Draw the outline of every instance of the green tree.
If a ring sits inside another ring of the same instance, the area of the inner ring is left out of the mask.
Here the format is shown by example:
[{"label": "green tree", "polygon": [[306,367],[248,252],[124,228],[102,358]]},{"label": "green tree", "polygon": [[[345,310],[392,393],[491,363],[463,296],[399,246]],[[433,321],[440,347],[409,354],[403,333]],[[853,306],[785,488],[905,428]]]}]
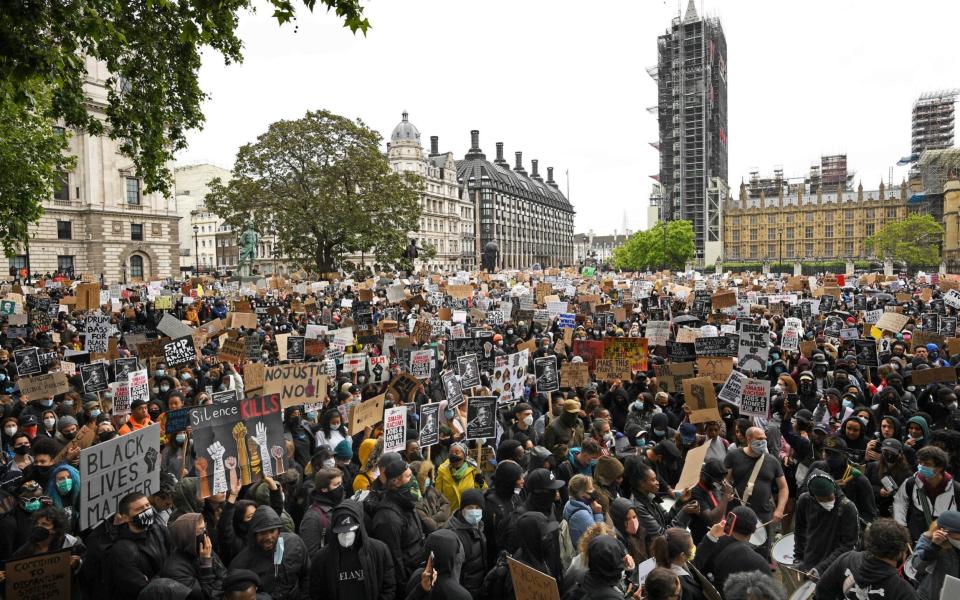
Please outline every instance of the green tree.
[{"label": "green tree", "polygon": [[380,148],[381,136],[363,124],[326,111],[308,112],[300,120],[275,122],[254,143],[244,145],[238,152],[229,184],[213,179],[206,206],[236,228],[243,228],[252,220],[261,233],[277,235],[277,253],[320,272],[332,272],[346,253],[372,253],[380,264],[397,263],[407,246],[407,232],[419,230],[421,179],[411,173],[394,173]]},{"label": "green tree", "polygon": [[674,270],[682,270],[695,255],[694,235],[692,223],[688,221],[671,221],[666,223],[660,222],[651,229],[635,233],[621,246],[615,249],[613,255],[613,263],[619,269],[635,271],[661,268],[665,267]]},{"label": "green tree", "polygon": [[866,240],[866,247],[882,260],[889,258],[897,261],[901,261],[911,266],[923,266],[940,264],[940,250],[944,229],[930,214],[919,215],[913,214],[902,220],[888,223]]},{"label": "green tree", "polygon": [[63,152],[67,147],[66,134],[58,133],[44,113],[50,101],[49,90],[32,80],[26,88],[18,91],[25,94],[26,104],[19,104],[13,99],[16,93],[8,82],[0,82],[0,237],[5,255],[9,256],[18,253],[28,234],[28,224],[38,221],[42,213],[42,199],[50,198],[63,173],[73,168],[75,162]]},{"label": "green tree", "polygon": [[[254,11],[253,0],[7,0],[0,11],[0,82],[13,110],[26,119],[35,112],[96,135],[106,134],[122,142],[122,151],[132,159],[148,190],[169,193],[171,174],[166,166],[176,152],[186,146],[186,131],[200,127],[204,120],[200,105],[206,97],[197,83],[202,49],[207,46],[222,54],[226,63],[242,61],[242,43],[236,32],[241,11]],[[84,87],[86,56],[105,63],[111,74],[107,82],[108,104],[105,123],[86,109]],[[304,7],[311,11],[318,5],[334,11],[353,32],[366,32],[370,26],[362,11],[361,0],[301,0]],[[280,25],[295,19],[293,0],[267,0]],[[41,80],[50,89],[49,101],[40,112],[32,91]],[[0,177],[10,175],[14,163],[0,162]],[[49,168],[57,167],[51,156],[29,156],[30,161],[45,159]],[[33,200],[38,204],[45,198],[37,197]]]}]

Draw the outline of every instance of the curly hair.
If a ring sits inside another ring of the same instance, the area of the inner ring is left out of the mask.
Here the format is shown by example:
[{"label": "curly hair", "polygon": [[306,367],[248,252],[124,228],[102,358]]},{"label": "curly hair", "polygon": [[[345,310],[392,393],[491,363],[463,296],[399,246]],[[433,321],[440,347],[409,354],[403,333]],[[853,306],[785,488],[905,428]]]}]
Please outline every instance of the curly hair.
[{"label": "curly hair", "polygon": [[585,569],[588,568],[588,547],[590,541],[600,536],[605,535],[616,538],[616,532],[613,527],[604,522],[600,522],[592,525],[585,530],[581,535],[577,544],[577,548],[580,558],[581,564]]},{"label": "curly hair", "polygon": [[759,571],[735,573],[729,576],[726,581],[723,590],[725,600],[786,600],[787,594],[783,586],[768,574]]},{"label": "curly hair", "polygon": [[866,528],[864,545],[866,552],[880,559],[899,559],[910,543],[910,537],[906,528],[890,518],[880,518],[875,520]]}]

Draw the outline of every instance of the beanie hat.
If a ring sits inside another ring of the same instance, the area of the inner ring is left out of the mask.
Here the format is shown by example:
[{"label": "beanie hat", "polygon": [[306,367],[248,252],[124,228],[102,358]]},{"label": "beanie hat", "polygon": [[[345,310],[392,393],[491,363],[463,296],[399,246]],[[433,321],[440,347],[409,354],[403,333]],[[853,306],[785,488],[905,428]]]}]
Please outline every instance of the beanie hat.
[{"label": "beanie hat", "polygon": [[64,415],[59,417],[58,422],[58,429],[62,430],[65,427],[71,425],[78,426],[78,422],[73,416],[69,415]]},{"label": "beanie hat", "polygon": [[835,494],[836,490],[836,485],[831,477],[818,473],[812,477],[808,483],[808,490],[811,495],[815,497],[823,497]]},{"label": "beanie hat", "polygon": [[938,526],[943,528],[952,533],[960,532],[960,512],[953,510],[947,510],[940,514],[940,515],[937,519]]},{"label": "beanie hat", "polygon": [[390,452],[382,455],[379,462],[379,467],[381,471],[388,479],[392,479],[401,476],[407,468],[407,464],[399,454],[395,452]]},{"label": "beanie hat", "polygon": [[345,439],[338,443],[334,450],[334,456],[339,459],[348,460],[352,459],[353,455],[352,446],[349,439]]},{"label": "beanie hat", "polygon": [[470,505],[476,505],[482,507],[484,506],[485,500],[482,491],[478,489],[469,489],[461,495],[460,506],[462,507]]},{"label": "beanie hat", "polygon": [[598,462],[594,469],[594,476],[597,481],[603,485],[609,485],[624,474],[624,467],[620,460],[613,456],[601,456],[598,460]]}]

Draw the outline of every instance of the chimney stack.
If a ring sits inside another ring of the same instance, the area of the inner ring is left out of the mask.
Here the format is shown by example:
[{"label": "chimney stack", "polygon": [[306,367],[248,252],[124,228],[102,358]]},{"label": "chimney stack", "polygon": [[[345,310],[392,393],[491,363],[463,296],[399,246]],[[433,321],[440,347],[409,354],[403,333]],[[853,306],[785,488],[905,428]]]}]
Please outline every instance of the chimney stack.
[{"label": "chimney stack", "polygon": [[431,150],[431,155],[435,155],[439,154],[438,147],[438,136],[430,136]]},{"label": "chimney stack", "polygon": [[554,167],[547,167],[547,178],[546,183],[558,189],[558,185],[554,180],[553,175]]},{"label": "chimney stack", "polygon": [[507,165],[503,155],[504,143],[502,142],[496,142],[496,159],[494,162],[501,165]]},{"label": "chimney stack", "polygon": [[522,160],[522,152],[518,151],[515,154],[516,162],[514,170],[519,173],[526,174],[526,173],[523,167]]},{"label": "chimney stack", "polygon": [[532,168],[531,178],[539,181],[543,181],[538,172],[538,160],[536,159],[531,160]]},{"label": "chimney stack", "polygon": [[485,159],[485,156],[479,146],[479,130],[471,130],[471,147],[465,156],[465,159]]}]

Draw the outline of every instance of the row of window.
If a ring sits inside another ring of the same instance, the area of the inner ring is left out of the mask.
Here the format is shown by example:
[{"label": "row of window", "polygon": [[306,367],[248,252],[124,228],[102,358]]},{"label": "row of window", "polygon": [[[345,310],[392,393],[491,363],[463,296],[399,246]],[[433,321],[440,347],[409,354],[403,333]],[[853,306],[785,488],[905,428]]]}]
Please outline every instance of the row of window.
[{"label": "row of window", "polygon": [[[767,240],[778,240],[781,229],[767,229]],[[844,237],[854,237],[854,224],[845,224],[843,230]],[[874,235],[876,228],[876,223],[869,223],[865,225],[865,236],[868,237]],[[834,237],[834,225],[824,225],[824,238],[830,238]],[[808,226],[804,228],[803,234],[806,239],[812,239],[814,236],[814,226]],[[751,229],[749,232],[750,241],[758,241],[758,229]],[[786,239],[794,239],[794,228],[785,228]],[[732,230],[732,241],[736,242],[740,241],[740,230]]]},{"label": "row of window", "polygon": [[[806,242],[802,244],[786,243],[783,248],[783,258],[796,258],[802,249],[802,258],[834,258],[834,242],[822,242],[822,250],[819,254],[815,254],[815,246],[813,242]],[[746,251],[746,255],[742,256],[741,247],[731,246],[728,251],[730,259],[747,258],[760,258],[761,247],[753,243]],[[770,259],[777,259],[781,256],[780,249],[777,244],[768,244],[763,258]],[[842,247],[843,251],[842,256],[849,257],[854,256],[855,242],[844,242]],[[840,249],[839,244],[836,249]]]},{"label": "row of window", "polygon": [[[125,177],[125,196],[127,204],[140,206],[142,198],[141,183],[140,178],[130,177]],[[71,200],[70,193],[70,184],[69,173],[61,172],[59,175],[59,179],[55,187],[53,195],[54,200],[63,201],[67,201]],[[77,187],[75,197],[79,200],[79,187]]]},{"label": "row of window", "polygon": [[[57,233],[58,239],[65,240],[69,240],[73,239],[72,232],[72,221],[63,221],[57,220]],[[130,223],[131,235],[130,239],[133,241],[144,241],[144,229],[143,224]]]},{"label": "row of window", "polygon": [[[820,215],[821,219],[830,220],[840,218],[839,214],[835,215],[833,211],[807,211],[803,213],[805,222],[813,222],[815,219],[815,215]],[[864,217],[869,220],[877,218],[877,209],[873,208],[864,209]],[[777,223],[781,213],[771,213],[766,215],[766,223],[773,224]],[[898,207],[887,207],[884,211],[886,218],[896,218]],[[847,220],[854,220],[856,211],[851,209],[843,210],[843,218]],[[749,224],[754,225],[759,224],[762,220],[760,215],[749,215]],[[799,213],[793,212],[787,212],[785,215],[785,222],[790,223],[794,222],[794,217]],[[730,219],[734,227],[740,225],[740,216],[731,216]]]},{"label": "row of window", "polygon": [[[132,278],[138,278],[142,279],[144,275],[144,262],[143,257],[135,254],[129,258],[129,271],[128,275]],[[57,260],[57,272],[63,273],[75,271],[75,257],[72,255],[58,255]],[[9,266],[19,270],[27,267],[27,255],[18,255],[9,258]]]}]

